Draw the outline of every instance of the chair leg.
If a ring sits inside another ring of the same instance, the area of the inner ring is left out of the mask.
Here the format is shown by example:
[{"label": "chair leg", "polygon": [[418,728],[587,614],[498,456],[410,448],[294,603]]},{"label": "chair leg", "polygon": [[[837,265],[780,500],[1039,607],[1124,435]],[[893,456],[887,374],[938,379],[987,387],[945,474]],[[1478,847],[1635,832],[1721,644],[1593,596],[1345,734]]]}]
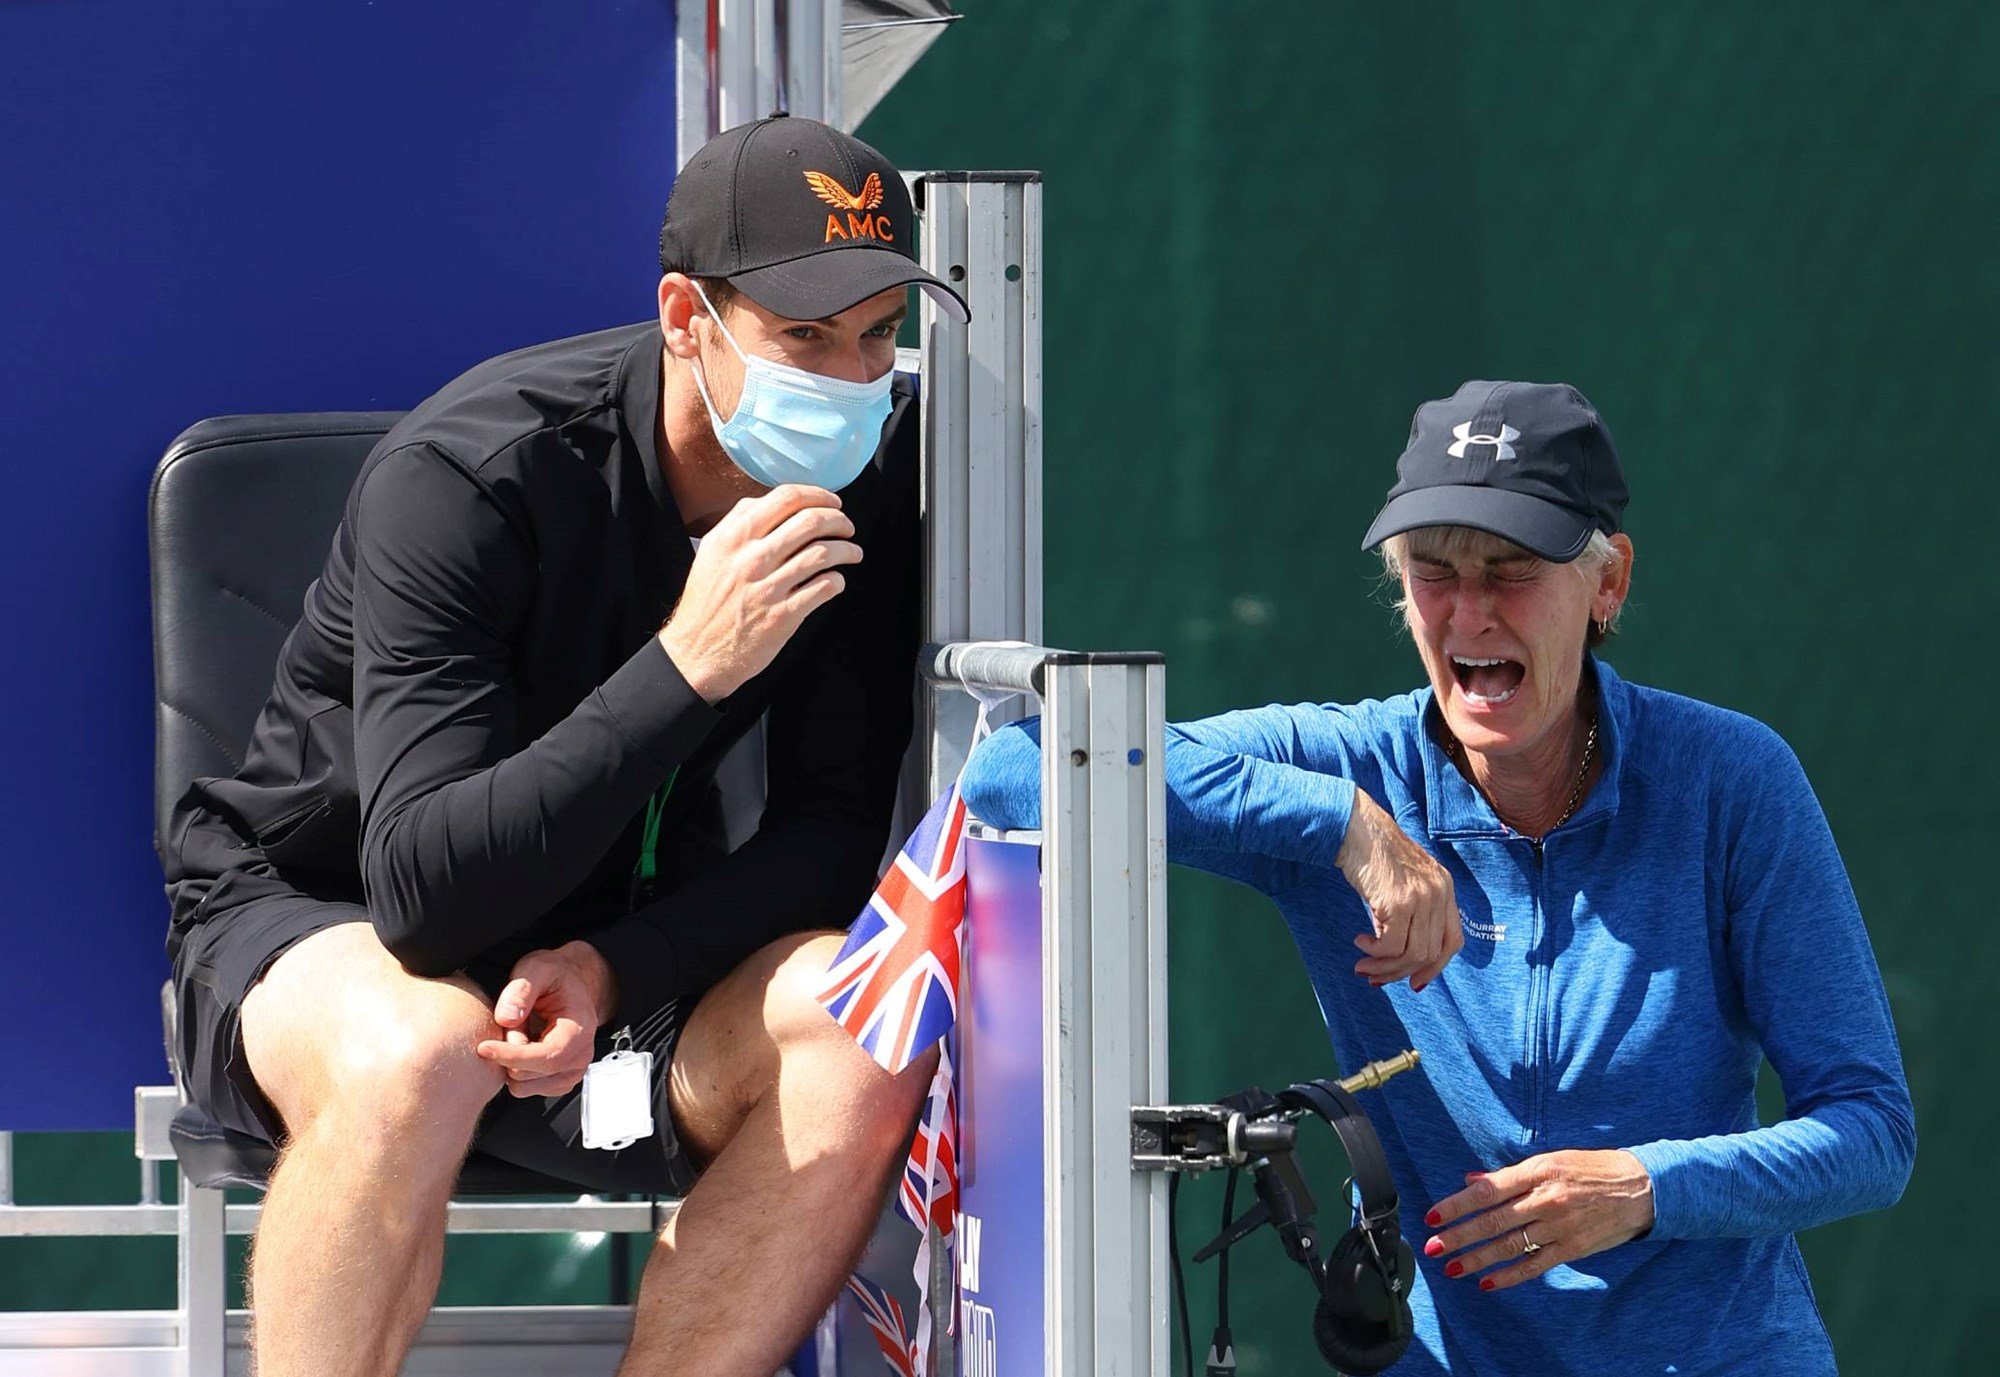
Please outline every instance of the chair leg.
[{"label": "chair leg", "polygon": [[225,1195],[221,1189],[196,1186],[182,1172],[179,1177],[178,1234],[178,1351],[181,1377],[223,1377],[226,1339],[226,1228]]}]

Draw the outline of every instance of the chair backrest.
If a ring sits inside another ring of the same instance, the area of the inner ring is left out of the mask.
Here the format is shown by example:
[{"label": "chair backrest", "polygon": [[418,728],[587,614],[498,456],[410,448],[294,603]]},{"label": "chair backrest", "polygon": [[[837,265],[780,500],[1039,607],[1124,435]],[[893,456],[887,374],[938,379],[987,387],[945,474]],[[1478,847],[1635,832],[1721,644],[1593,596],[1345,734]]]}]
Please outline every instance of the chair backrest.
[{"label": "chair backrest", "polygon": [[369,451],[402,413],[360,412],[223,417],[200,422],[177,437],[157,468],[150,497],[150,549],[156,701],[155,836],[163,836],[172,807],[195,777],[233,775],[270,688],[279,650],[301,613],[304,594],[322,567],[352,484]]}]

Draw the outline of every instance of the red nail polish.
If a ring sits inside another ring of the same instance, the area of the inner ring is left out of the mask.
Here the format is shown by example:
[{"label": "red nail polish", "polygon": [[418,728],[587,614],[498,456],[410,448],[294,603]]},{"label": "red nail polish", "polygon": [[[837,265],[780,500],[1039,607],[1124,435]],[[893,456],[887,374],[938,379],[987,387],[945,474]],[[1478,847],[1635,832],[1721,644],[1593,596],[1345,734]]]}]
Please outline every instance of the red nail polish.
[{"label": "red nail polish", "polygon": [[1490,1291],[1494,1289],[1495,1284],[1492,1278],[1482,1278],[1479,1284],[1482,1291]]},{"label": "red nail polish", "polygon": [[1439,1256],[1445,1251],[1440,1239],[1432,1238],[1425,1243],[1424,1250],[1425,1256],[1434,1258]]},{"label": "red nail polish", "polygon": [[1441,1213],[1437,1210],[1433,1209],[1425,1216],[1426,1224],[1432,1227],[1438,1226],[1442,1221]]},{"label": "red nail polish", "polygon": [[1413,986],[1412,989],[1413,993],[1420,992],[1425,988],[1426,988],[1429,982],[1427,981]]},{"label": "red nail polish", "polygon": [[1470,1182],[1482,1179],[1486,1176],[1486,1173],[1478,1171],[1473,1171],[1465,1173],[1465,1181]]},{"label": "red nail polish", "polygon": [[1455,1278],[1461,1275],[1464,1270],[1464,1263],[1454,1260],[1446,1265],[1445,1272],[1448,1277]]}]

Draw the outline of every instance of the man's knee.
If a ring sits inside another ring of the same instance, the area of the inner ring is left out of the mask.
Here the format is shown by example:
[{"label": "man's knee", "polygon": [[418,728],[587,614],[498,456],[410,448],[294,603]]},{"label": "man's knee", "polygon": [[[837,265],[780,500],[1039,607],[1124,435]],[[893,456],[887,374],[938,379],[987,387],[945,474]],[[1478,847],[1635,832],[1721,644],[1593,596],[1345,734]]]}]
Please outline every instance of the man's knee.
[{"label": "man's knee", "polygon": [[938,1061],[936,1048],[922,1050],[905,1070],[891,1076],[826,1011],[819,999],[826,973],[846,938],[838,933],[799,938],[778,953],[765,1004],[766,1020],[777,1046],[781,1079],[790,1061],[850,1110],[847,1121],[861,1128],[863,1137],[885,1152],[904,1148]]},{"label": "man's knee", "polygon": [[480,1039],[501,1036],[481,991],[461,976],[437,981],[411,976],[396,963],[366,924],[348,924],[313,935],[285,953],[243,1002],[242,1039],[253,1075],[294,1135],[330,1109],[388,1129],[468,1130],[482,1108],[503,1083],[502,1071],[476,1054]]},{"label": "man's knee", "polygon": [[788,1047],[820,1041],[830,1034],[844,1035],[827,1014],[818,997],[827,973],[846,938],[840,933],[798,935],[770,945],[750,959],[770,966],[763,999],[764,1024],[781,1053]]},{"label": "man's knee", "polygon": [[902,1075],[891,1077],[826,1012],[818,998],[827,971],[845,939],[842,933],[818,933],[786,937],[754,953],[703,999],[691,1019],[672,1067],[674,1113],[685,1143],[700,1161],[720,1150],[755,1104],[774,1094],[811,1097],[817,1107],[810,1125],[796,1125],[790,1131],[839,1137],[850,1146],[872,1147],[877,1137],[889,1152],[903,1146],[936,1062],[935,1053],[925,1053]]}]

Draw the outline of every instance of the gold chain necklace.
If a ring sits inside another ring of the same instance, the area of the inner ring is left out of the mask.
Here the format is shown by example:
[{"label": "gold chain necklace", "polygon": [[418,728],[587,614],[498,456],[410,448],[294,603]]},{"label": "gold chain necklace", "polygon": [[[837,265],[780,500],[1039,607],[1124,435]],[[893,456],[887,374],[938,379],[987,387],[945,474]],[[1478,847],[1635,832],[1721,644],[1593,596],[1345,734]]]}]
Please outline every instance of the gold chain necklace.
[{"label": "gold chain necklace", "polygon": [[[1587,733],[1586,741],[1575,783],[1567,804],[1560,816],[1544,831],[1543,836],[1561,826],[1573,815],[1580,803],[1598,740],[1598,718],[1593,714]],[[1469,762],[1465,761],[1462,744],[1446,726],[1448,755],[1464,765],[1469,781],[1478,789],[1476,781],[1471,780]]]}]

